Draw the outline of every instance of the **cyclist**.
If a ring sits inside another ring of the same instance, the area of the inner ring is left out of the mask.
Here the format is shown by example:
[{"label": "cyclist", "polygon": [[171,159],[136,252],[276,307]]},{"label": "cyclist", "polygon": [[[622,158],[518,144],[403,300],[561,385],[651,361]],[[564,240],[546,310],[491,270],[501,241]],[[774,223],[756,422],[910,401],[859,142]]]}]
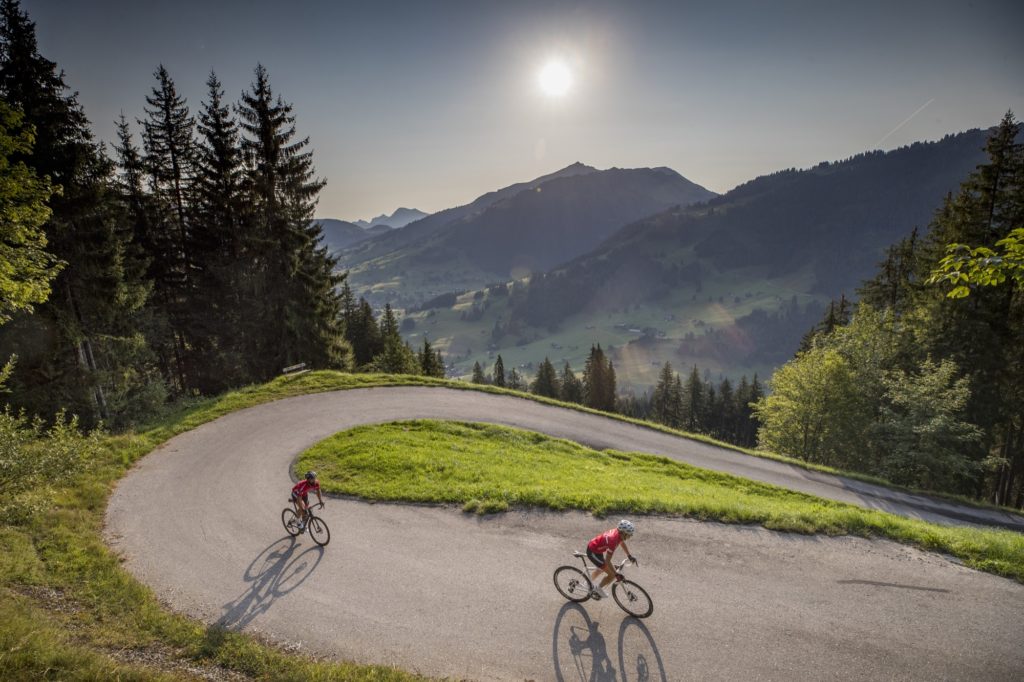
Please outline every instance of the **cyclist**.
[{"label": "cyclist", "polygon": [[[607,597],[608,595],[603,588],[613,580],[620,580],[621,576],[614,571],[611,558],[617,548],[621,544],[630,562],[636,563],[636,559],[631,554],[625,541],[635,533],[635,527],[633,523],[624,519],[618,523],[617,527],[600,534],[588,542],[587,549],[587,556],[597,568],[591,572],[591,577],[594,584],[594,592],[600,597]],[[596,583],[597,578],[602,572],[606,574],[600,584]]]},{"label": "cyclist", "polygon": [[322,507],[323,501],[321,493],[321,486],[314,471],[307,471],[303,479],[293,486],[290,499],[293,504],[300,519],[300,530],[304,530],[307,518],[309,503],[308,494],[311,489],[316,493],[319,502]]}]

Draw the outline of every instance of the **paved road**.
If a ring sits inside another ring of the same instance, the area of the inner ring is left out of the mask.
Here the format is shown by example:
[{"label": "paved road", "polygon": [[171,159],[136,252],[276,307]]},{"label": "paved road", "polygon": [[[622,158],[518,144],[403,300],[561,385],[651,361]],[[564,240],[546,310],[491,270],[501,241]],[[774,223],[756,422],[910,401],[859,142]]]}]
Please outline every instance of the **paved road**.
[{"label": "paved road", "polygon": [[484,680],[674,680],[905,679],[1020,680],[1024,674],[1024,585],[966,568],[941,556],[882,541],[798,536],[761,529],[666,518],[641,518],[632,547],[643,563],[634,576],[656,599],[655,615],[643,622],[628,618],[610,601],[566,605],[551,585],[552,570],[609,523],[578,513],[517,512],[480,519],[448,508],[330,500],[324,515],[335,535],[327,549],[285,537],[278,518],[290,485],[288,465],[299,452],[336,431],[356,425],[410,418],[445,418],[494,422],[529,428],[595,446],[647,451],[864,505],[941,521],[1012,524],[1020,519],[886,491],[735,453],[608,419],[509,397],[438,388],[372,388],[296,397],[233,413],[172,439],[144,459],[120,482],[107,511],[107,536],[131,572],[174,608],[206,621],[257,633],[303,650],[365,662],[389,664],[431,675]]}]

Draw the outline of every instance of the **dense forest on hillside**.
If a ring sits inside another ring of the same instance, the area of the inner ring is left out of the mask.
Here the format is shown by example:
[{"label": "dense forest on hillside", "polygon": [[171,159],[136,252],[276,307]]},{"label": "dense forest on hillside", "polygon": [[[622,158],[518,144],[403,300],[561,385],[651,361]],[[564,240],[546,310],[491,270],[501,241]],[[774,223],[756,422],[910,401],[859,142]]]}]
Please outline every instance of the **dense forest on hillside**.
[{"label": "dense forest on hillside", "polygon": [[[15,183],[6,185],[12,196],[3,205],[3,258],[18,267],[0,269],[3,298],[0,307],[0,351],[7,404],[49,420],[64,410],[80,416],[84,425],[126,426],[150,415],[170,399],[210,393],[271,378],[288,365],[348,369],[359,359],[412,372],[443,373],[437,353],[428,348],[418,356],[400,339],[394,319],[365,318],[340,287],[344,277],[323,245],[320,225],[310,220],[324,181],[316,178],[308,138],[298,138],[292,108],[272,89],[268,70],[257,64],[253,82],[236,103],[229,102],[215,73],[209,75],[206,98],[194,116],[165,67],[159,66],[145,104],[140,140],[122,115],[113,159],[91,135],[88,119],[57,65],[38,53],[34,25],[16,1],[6,0],[0,6],[0,119],[3,165]],[[354,358],[354,350],[366,353],[365,328],[355,350],[347,337],[346,322],[356,319],[375,328],[370,358]]]},{"label": "dense forest on hillside", "polygon": [[[1015,240],[1024,222],[1024,154],[1019,125],[1009,112],[987,141],[987,159],[963,183],[958,193],[949,196],[925,233],[914,233],[890,247],[875,276],[860,287],[857,305],[836,304],[806,338],[803,350],[770,379],[771,394],[759,401],[755,411],[761,422],[759,446],[836,467],[869,472],[902,484],[963,494],[1024,508],[1024,274],[1024,248]],[[956,254],[982,253],[976,261]],[[1000,269],[1018,267],[1013,277]]]}]

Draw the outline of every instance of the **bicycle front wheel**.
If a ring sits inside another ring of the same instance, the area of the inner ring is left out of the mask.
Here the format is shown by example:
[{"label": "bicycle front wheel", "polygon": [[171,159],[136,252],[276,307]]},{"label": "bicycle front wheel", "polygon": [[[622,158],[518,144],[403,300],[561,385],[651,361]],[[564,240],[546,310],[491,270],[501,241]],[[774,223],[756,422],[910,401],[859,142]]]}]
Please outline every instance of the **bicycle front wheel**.
[{"label": "bicycle front wheel", "polygon": [[297,536],[300,532],[300,523],[297,515],[292,508],[285,508],[282,512],[282,523],[287,533],[292,536]]},{"label": "bicycle front wheel", "polygon": [[328,526],[323,520],[316,516],[311,515],[309,521],[308,528],[310,536],[317,545],[322,546],[326,546],[330,540],[330,532]]},{"label": "bicycle front wheel", "polygon": [[634,582],[628,580],[614,583],[612,593],[615,601],[624,611],[638,618],[647,618],[653,611],[653,603],[646,591]]},{"label": "bicycle front wheel", "polygon": [[581,570],[572,566],[563,566],[555,570],[553,578],[556,588],[563,597],[574,602],[583,602],[590,598],[593,587],[589,577]]}]

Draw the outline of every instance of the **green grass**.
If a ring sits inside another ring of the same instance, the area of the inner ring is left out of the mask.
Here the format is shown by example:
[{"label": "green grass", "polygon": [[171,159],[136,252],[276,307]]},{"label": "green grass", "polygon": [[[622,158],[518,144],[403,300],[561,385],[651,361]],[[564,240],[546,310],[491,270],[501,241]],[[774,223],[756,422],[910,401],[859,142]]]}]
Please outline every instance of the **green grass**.
[{"label": "green grass", "polygon": [[[151,592],[120,568],[118,559],[104,544],[101,533],[107,501],[114,485],[139,458],[170,438],[233,411],[287,397],[325,391],[393,385],[443,386],[499,393],[513,393],[502,389],[414,376],[357,375],[334,372],[313,372],[276,380],[174,408],[145,429],[104,439],[102,450],[87,472],[62,488],[33,490],[28,494],[53,501],[45,512],[18,522],[0,523],[0,679],[134,680],[192,679],[182,668],[225,668],[257,679],[306,680],[406,680],[423,679],[394,669],[324,662],[281,652],[248,636],[223,631],[166,611]],[[983,533],[963,540],[957,556],[977,556],[972,565],[1011,576],[1013,546],[1001,555],[990,550],[998,541]],[[934,542],[921,545],[940,549],[951,545],[943,529],[934,529]],[[499,508],[500,499],[480,500],[479,509]],[[582,407],[533,397],[542,402],[593,412]],[[900,539],[901,527],[897,519],[889,536]],[[134,663],[141,655],[158,662],[144,665]],[[670,429],[609,415],[672,433]],[[905,541],[919,542],[908,533]]]},{"label": "green grass", "polygon": [[296,463],[296,470],[317,469],[327,491],[372,500],[459,504],[466,511],[488,513],[516,507],[542,507],[556,510],[577,509],[601,515],[612,513],[668,514],[729,523],[756,524],[778,531],[886,538],[954,555],[970,566],[1024,582],[1024,535],[1008,531],[945,527],[828,500],[642,453],[592,450],[575,443],[535,433],[495,425],[420,420],[359,427],[339,433],[306,450]]}]

